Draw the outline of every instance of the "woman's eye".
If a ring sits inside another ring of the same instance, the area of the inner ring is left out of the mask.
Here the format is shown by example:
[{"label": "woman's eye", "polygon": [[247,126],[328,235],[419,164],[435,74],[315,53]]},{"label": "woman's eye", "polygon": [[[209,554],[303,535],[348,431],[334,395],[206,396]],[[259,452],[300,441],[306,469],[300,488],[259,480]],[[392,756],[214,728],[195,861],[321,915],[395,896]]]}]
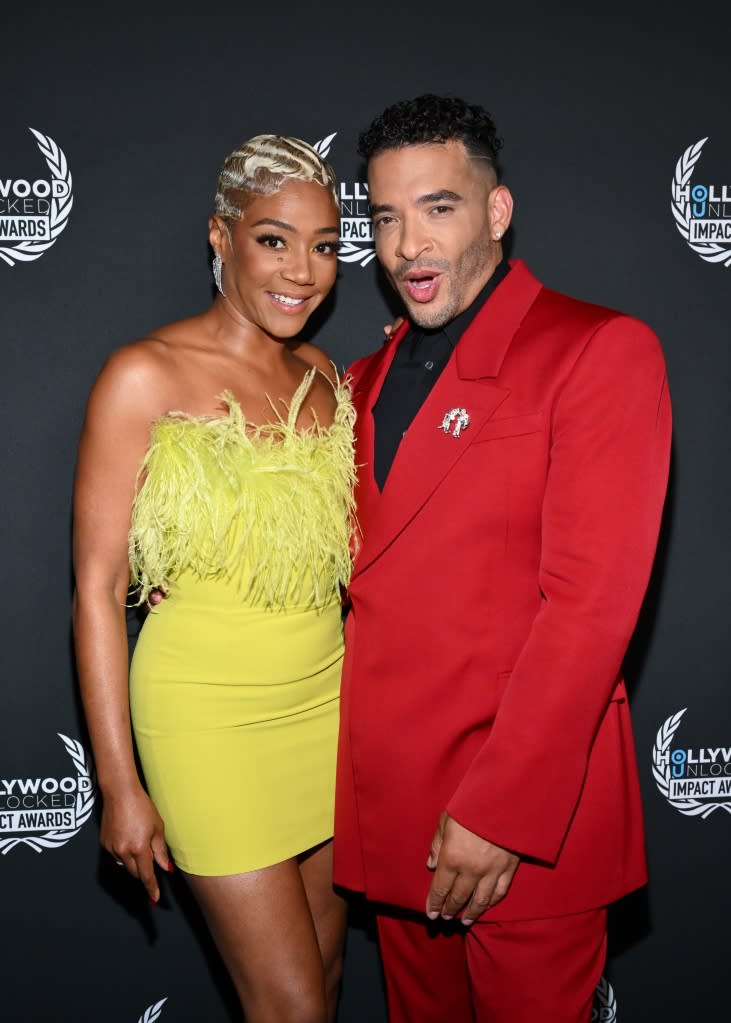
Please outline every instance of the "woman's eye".
[{"label": "woman's eye", "polygon": [[315,248],[316,252],[324,254],[337,254],[341,248],[341,241],[333,241],[331,242],[325,242],[318,244]]},{"label": "woman's eye", "polygon": [[273,249],[285,248],[285,240],[278,236],[270,235],[262,235],[257,238],[257,241],[264,246]]}]

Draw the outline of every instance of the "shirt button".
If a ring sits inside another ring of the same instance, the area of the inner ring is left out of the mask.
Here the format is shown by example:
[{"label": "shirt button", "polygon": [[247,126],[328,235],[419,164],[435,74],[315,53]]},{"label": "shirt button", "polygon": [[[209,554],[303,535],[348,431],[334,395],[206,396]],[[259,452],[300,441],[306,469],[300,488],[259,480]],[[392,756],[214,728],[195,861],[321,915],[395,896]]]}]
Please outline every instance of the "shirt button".
[{"label": "shirt button", "polygon": [[427,370],[432,370],[434,366],[434,365],[433,361],[429,360],[424,364]]}]

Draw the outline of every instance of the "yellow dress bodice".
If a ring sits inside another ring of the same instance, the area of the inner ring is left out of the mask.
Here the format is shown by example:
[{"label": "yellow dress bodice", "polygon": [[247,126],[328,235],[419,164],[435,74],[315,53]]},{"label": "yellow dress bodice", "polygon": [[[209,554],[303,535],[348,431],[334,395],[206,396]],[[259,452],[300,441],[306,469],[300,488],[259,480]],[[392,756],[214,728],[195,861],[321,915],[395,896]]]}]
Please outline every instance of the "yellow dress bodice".
[{"label": "yellow dress bodice", "polygon": [[302,431],[294,426],[317,370],[313,367],[305,376],[288,406],[286,418],[277,413],[273,422],[258,426],[249,423],[231,392],[221,395],[229,410],[223,417],[194,417],[181,412],[170,412],[153,423],[150,444],[139,472],[129,535],[130,579],[141,604],[155,587],[168,589],[183,575],[205,580],[220,579],[234,585],[242,601],[277,608],[296,605],[322,607],[332,601],[340,586],[346,584],[352,567],[349,542],[353,516],[353,429],[355,417],[347,381],[334,384],[336,407],[332,424],[324,428],[317,422]]}]

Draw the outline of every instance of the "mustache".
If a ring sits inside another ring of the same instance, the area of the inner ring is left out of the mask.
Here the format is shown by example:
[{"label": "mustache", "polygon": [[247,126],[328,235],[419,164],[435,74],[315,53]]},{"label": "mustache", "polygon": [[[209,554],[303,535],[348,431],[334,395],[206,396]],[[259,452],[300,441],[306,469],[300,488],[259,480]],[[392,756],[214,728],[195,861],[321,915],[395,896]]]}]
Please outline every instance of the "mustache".
[{"label": "mustache", "polygon": [[420,258],[412,261],[404,261],[397,266],[394,270],[393,275],[395,279],[400,280],[408,273],[414,270],[424,269],[445,271],[445,273],[452,268],[448,260],[441,259]]}]

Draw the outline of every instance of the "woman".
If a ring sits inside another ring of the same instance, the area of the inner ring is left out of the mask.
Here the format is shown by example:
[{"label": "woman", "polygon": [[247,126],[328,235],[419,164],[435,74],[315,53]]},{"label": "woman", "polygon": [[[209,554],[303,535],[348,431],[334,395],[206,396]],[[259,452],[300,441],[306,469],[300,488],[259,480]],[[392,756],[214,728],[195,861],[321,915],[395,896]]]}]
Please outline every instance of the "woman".
[{"label": "woman", "polygon": [[[281,136],[256,136],[225,159],[208,233],[219,294],[205,313],[166,326],[112,354],[91,391],[79,452],[75,497],[74,554],[76,582],[74,624],[81,687],[103,800],[101,843],[144,885],[153,903],[160,897],[154,867],[172,869],[168,848],[195,895],[232,977],[249,1023],[334,1019],[346,910],[331,885],[331,848],[339,676],[342,648],[339,588],[348,578],[353,472],[353,408],[327,357],[312,345],[296,342],[298,332],[335,283],[340,215],[333,172],[305,142]],[[130,581],[142,602],[154,587],[165,589],[168,597],[148,615],[133,657],[128,690],[124,613]],[[144,772],[144,786],[135,769],[131,724]]]}]

